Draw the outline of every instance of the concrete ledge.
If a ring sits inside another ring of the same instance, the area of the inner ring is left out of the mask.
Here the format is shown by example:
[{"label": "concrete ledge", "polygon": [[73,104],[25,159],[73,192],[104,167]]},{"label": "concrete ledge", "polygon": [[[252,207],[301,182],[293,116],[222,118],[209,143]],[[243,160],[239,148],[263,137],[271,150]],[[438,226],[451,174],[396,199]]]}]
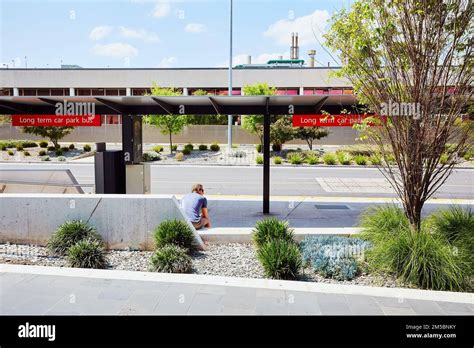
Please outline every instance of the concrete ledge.
[{"label": "concrete ledge", "polygon": [[111,279],[158,282],[225,286],[234,287],[243,287],[278,290],[341,294],[348,295],[362,295],[420,300],[464,303],[474,305],[474,293],[467,293],[423,290],[402,288],[391,288],[338,284],[332,284],[309,282],[243,278],[187,274],[178,274],[143,272],[108,270],[84,269],[57,267],[12,265],[0,264],[0,273],[14,273],[72,277],[103,279]]},{"label": "concrete ledge", "polygon": [[[197,231],[201,237],[205,242],[218,244],[223,243],[250,243],[252,240],[252,232],[253,228],[230,228],[219,227]],[[295,238],[299,242],[309,235],[330,235],[349,236],[357,234],[362,230],[361,228],[349,227],[344,227],[340,228],[294,228]]]}]

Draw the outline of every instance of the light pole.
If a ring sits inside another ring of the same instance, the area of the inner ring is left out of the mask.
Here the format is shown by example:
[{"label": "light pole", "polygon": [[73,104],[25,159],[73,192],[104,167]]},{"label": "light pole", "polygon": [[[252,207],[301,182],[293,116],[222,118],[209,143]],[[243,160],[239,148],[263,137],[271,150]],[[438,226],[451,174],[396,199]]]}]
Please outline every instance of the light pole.
[{"label": "light pole", "polygon": [[[233,35],[232,31],[233,31],[232,25],[233,15],[233,0],[230,0],[230,29],[229,27],[230,41],[229,60],[228,81],[229,85],[228,90],[228,95],[232,97],[232,66],[233,44]],[[231,150],[232,148],[232,125],[233,119],[232,115],[228,115],[228,149]]]}]

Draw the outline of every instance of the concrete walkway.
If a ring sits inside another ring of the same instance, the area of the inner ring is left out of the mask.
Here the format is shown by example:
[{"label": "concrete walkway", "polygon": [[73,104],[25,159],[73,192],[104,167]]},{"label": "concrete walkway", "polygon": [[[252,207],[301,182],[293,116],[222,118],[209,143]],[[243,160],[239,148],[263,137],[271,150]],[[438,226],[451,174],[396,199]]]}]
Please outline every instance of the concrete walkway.
[{"label": "concrete walkway", "polygon": [[269,280],[192,275],[162,274],[158,273],[97,270],[11,265],[0,264],[0,315],[138,315],[182,314],[197,315],[227,314],[250,315],[258,314],[271,315],[298,314],[330,315],[474,315],[474,294],[356,286]]}]

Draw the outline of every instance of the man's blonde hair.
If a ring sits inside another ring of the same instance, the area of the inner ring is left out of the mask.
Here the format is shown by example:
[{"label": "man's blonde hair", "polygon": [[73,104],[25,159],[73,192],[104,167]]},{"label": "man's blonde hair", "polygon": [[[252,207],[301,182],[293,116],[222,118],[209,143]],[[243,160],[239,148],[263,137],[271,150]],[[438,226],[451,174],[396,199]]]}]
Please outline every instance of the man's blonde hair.
[{"label": "man's blonde hair", "polygon": [[201,184],[194,184],[192,187],[192,192],[198,192],[202,190],[203,190],[203,185]]}]

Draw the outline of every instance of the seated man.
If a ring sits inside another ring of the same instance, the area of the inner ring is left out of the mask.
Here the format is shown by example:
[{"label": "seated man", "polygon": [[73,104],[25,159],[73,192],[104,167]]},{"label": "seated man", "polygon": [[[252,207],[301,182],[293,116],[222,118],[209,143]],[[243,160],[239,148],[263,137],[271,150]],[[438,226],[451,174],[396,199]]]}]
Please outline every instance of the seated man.
[{"label": "seated man", "polygon": [[202,184],[194,184],[192,187],[192,193],[187,194],[183,197],[182,202],[182,206],[184,210],[187,217],[194,226],[196,230],[200,229],[203,227],[211,228],[211,225],[208,213],[207,204],[207,200],[204,196],[204,190]]}]

